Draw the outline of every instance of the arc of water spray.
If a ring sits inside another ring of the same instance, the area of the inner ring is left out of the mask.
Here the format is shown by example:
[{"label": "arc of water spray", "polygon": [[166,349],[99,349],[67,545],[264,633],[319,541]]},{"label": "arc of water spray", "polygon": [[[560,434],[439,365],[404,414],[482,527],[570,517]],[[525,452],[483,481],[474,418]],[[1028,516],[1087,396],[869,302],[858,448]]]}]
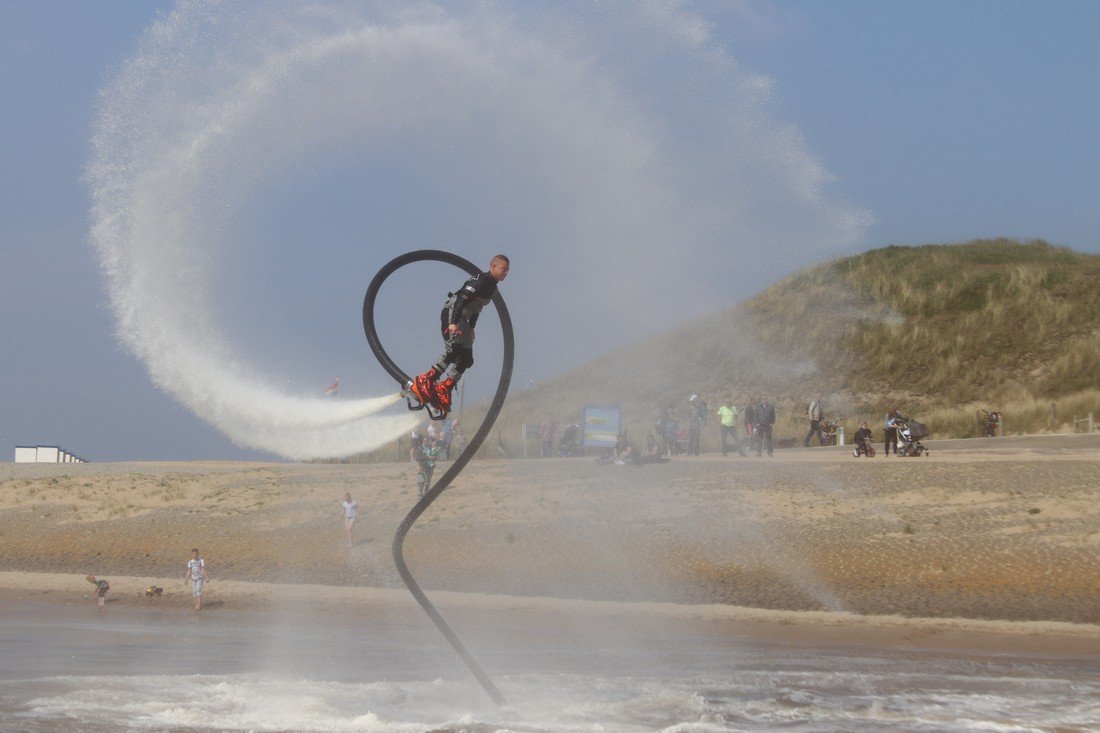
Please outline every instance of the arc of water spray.
[{"label": "arc of water spray", "polygon": [[[512,375],[514,351],[513,329],[505,302],[498,290],[493,299],[502,327],[504,348],[501,375],[494,397],[487,414],[471,440],[445,473],[412,508],[401,523],[394,536],[392,546],[393,559],[401,578],[417,602],[460,656],[488,694],[499,705],[505,704],[505,699],[455,633],[430,601],[414,579],[404,559],[403,546],[406,535],[414,523],[435,499],[439,497],[472,458],[490,431],[505,400]],[[436,261],[453,265],[472,275],[478,274],[481,270],[466,259],[449,252],[438,250],[417,250],[396,257],[380,269],[368,286],[363,307],[363,323],[368,342],[375,356],[386,371],[404,388],[411,378],[390,358],[378,338],[374,318],[374,306],[380,287],[395,271],[406,265],[424,261]]]}]

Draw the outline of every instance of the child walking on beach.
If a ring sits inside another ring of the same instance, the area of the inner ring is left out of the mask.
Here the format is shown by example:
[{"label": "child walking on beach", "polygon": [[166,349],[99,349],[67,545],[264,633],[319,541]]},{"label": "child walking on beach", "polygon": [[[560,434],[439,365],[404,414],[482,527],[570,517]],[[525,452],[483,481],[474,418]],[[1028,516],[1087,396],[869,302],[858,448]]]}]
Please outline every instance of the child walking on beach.
[{"label": "child walking on beach", "polygon": [[108,581],[104,579],[98,579],[93,575],[86,576],[86,580],[96,586],[96,594],[98,597],[98,605],[102,606],[105,605],[105,596],[111,586]]},{"label": "child walking on beach", "polygon": [[350,547],[354,544],[352,531],[358,517],[358,502],[352,499],[350,492],[345,494],[342,504],[342,515],[344,519],[344,523],[347,545]]},{"label": "child walking on beach", "polygon": [[208,577],[205,567],[204,559],[199,557],[199,551],[196,547],[191,549],[191,559],[187,564],[187,571],[185,577],[185,586],[190,582],[195,600],[194,610],[200,611],[202,607],[202,589],[205,581]]}]

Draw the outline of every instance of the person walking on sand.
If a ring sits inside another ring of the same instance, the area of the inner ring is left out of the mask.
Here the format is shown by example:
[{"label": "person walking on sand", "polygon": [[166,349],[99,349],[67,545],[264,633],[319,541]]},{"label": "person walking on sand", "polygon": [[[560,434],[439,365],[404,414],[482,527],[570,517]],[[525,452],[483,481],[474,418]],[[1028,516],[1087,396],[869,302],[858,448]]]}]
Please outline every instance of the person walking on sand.
[{"label": "person walking on sand", "polygon": [[93,575],[87,575],[85,579],[96,587],[96,594],[98,598],[98,605],[102,606],[105,605],[105,596],[111,586],[108,581],[104,579],[98,579]]},{"label": "person walking on sand", "polygon": [[194,610],[200,611],[202,607],[202,589],[205,582],[208,578],[204,559],[199,557],[199,551],[196,547],[191,549],[191,558],[187,564],[187,570],[184,581],[185,586],[190,582],[195,601]]},{"label": "person walking on sand", "polygon": [[823,406],[820,394],[817,394],[814,399],[810,402],[807,412],[807,416],[809,423],[809,431],[803,441],[804,447],[809,447],[811,438],[816,435],[820,446],[825,446],[825,440],[822,429],[822,425],[824,417]]},{"label": "person walking on sand", "polygon": [[352,499],[350,492],[345,494],[342,504],[342,514],[343,518],[347,544],[350,548],[354,543],[353,538],[353,529],[358,517],[358,502]]},{"label": "person walking on sand", "polygon": [[440,448],[435,442],[425,440],[419,447],[416,461],[418,466],[417,481],[419,499],[423,499],[430,488],[435,467],[440,454]]}]

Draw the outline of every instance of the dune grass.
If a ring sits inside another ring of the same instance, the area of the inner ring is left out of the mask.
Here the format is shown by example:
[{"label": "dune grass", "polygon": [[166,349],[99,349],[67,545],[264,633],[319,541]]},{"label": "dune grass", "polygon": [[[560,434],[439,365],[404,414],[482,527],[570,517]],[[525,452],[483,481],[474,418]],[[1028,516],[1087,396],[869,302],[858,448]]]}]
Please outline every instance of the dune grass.
[{"label": "dune grass", "polygon": [[[939,435],[960,437],[975,434],[974,412],[979,408],[998,409],[1010,416],[1015,433],[1070,429],[1072,415],[1098,411],[1096,366],[1100,361],[1100,257],[1077,253],[1039,241],[1024,243],[1001,239],[950,246],[888,247],[805,270],[775,285],[742,307],[754,335],[776,354],[812,353],[818,373],[785,389],[788,395],[809,395],[816,388],[832,393],[861,413],[878,413],[880,408],[905,405],[912,414],[920,409]],[[1050,420],[1050,403],[1059,403],[1057,420]]]},{"label": "dune grass", "polygon": [[786,354],[808,346],[820,361],[842,368],[844,377],[834,380],[833,388],[870,389],[881,392],[898,389],[927,396],[934,401],[966,402],[985,396],[996,399],[1006,389],[1021,386],[1035,396],[1051,397],[1094,387],[1097,381],[1089,368],[1100,354],[1100,257],[1076,253],[1041,242],[1019,243],[1006,240],[984,240],[956,246],[889,247],[812,268],[776,284],[745,306],[757,335],[776,350]]}]

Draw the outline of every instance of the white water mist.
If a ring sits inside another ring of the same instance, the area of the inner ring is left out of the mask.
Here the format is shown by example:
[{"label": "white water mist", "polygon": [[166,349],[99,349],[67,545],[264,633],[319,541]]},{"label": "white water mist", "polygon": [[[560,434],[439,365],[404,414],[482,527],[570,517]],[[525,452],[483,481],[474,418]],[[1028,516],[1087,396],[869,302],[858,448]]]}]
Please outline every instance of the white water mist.
[{"label": "white water mist", "polygon": [[[238,322],[218,298],[219,285],[239,279],[242,228],[255,219],[278,221],[278,211],[257,213],[280,182],[295,184],[336,160],[385,190],[394,170],[413,176],[409,194],[374,203],[372,215],[351,221],[372,260],[359,263],[365,279],[401,248],[444,245],[477,259],[507,248],[517,264],[508,284],[524,295],[508,300],[521,331],[541,335],[524,343],[516,367],[544,377],[611,347],[728,303],[731,282],[764,282],[858,240],[868,217],[829,193],[829,179],[791,126],[775,120],[769,80],[745,71],[709,38],[705,23],[683,7],[658,3],[515,5],[475,2],[467,4],[221,3],[186,0],[148,29],[135,55],[103,92],[87,174],[93,197],[91,236],[104,270],[121,340],[145,362],[153,381],[238,443],[295,458],[342,455],[379,446],[413,425],[414,416],[376,414],[395,397],[345,402],[293,395],[266,364],[279,363],[285,354],[256,354],[233,340],[233,332],[288,330],[277,339],[293,354],[296,324]],[[287,248],[246,231],[250,256]],[[301,257],[310,257],[315,242],[303,242]]]}]

